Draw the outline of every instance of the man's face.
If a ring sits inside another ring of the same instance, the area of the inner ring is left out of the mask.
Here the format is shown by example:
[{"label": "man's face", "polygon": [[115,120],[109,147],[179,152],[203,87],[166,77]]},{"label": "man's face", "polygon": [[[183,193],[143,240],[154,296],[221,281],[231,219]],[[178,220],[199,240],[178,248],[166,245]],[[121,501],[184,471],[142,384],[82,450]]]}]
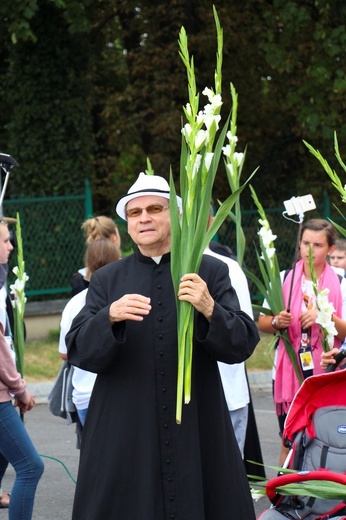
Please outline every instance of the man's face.
[{"label": "man's face", "polygon": [[10,253],[13,249],[13,247],[10,241],[10,234],[7,226],[4,222],[0,222],[0,263],[5,265],[8,261]]},{"label": "man's face", "polygon": [[335,249],[331,255],[329,256],[330,260],[330,264],[335,267],[338,267],[343,269],[346,270],[346,252],[342,250],[339,249]]},{"label": "man's face", "polygon": [[[171,234],[170,231],[170,223],[169,200],[163,197],[151,195],[136,197],[128,202],[126,209],[128,228],[128,232],[134,242],[138,245],[141,252],[146,256],[158,256],[170,251]],[[132,216],[130,212],[138,208],[138,215]]]}]

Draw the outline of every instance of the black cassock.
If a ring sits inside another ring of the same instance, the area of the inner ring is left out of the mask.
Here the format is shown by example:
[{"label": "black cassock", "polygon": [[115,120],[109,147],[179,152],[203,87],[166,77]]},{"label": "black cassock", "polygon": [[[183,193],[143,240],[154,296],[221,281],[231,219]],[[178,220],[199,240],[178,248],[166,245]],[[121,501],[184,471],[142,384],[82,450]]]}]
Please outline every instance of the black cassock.
[{"label": "black cassock", "polygon": [[[183,407],[182,424],[176,424],[177,337],[175,300],[170,270],[170,254],[164,255],[159,264],[137,251],[132,255],[103,267],[93,274],[85,306],[74,320],[67,338],[69,362],[98,374],[90,402],[83,434],[72,520],[253,520],[255,516],[243,462],[234,436],[219,374],[217,360],[229,363],[241,362],[250,356],[259,339],[256,324],[239,307],[236,295],[230,284],[227,264],[209,256],[204,256],[199,273],[205,281],[216,303],[210,324],[200,313],[195,312],[195,337],[193,354],[192,401]],[[109,304],[125,295],[133,293],[151,297],[152,311],[142,322],[125,321],[109,325]]]}]

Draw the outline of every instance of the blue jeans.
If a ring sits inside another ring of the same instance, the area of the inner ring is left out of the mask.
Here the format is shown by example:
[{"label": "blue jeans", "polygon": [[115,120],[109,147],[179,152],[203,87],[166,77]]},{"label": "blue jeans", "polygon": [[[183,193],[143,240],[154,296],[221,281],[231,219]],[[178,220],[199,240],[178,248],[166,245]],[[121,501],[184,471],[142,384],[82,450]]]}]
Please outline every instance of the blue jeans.
[{"label": "blue jeans", "polygon": [[84,408],[86,409],[77,409],[77,411],[78,417],[82,426],[84,427],[86,417],[88,409],[89,408]]},{"label": "blue jeans", "polygon": [[0,403],[0,451],[3,456],[13,467],[16,473],[15,481],[11,493],[8,520],[30,520],[32,516],[36,488],[44,469],[43,463],[33,444],[19,415],[11,402]]}]

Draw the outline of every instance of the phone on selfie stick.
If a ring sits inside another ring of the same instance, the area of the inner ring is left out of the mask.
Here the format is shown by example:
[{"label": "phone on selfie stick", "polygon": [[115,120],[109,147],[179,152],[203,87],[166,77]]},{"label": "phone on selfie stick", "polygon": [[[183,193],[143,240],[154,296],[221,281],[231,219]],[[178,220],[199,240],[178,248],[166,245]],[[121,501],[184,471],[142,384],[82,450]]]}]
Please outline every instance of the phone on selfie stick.
[{"label": "phone on selfie stick", "polygon": [[291,281],[288,301],[287,312],[290,312],[290,308],[292,295],[293,284],[296,264],[298,259],[299,245],[300,234],[305,212],[315,209],[316,205],[313,198],[311,194],[300,197],[292,197],[291,199],[284,201],[285,210],[282,215],[286,218],[289,216],[296,215],[300,218],[298,221],[291,219],[294,222],[299,224],[295,253],[293,265],[293,271]]}]

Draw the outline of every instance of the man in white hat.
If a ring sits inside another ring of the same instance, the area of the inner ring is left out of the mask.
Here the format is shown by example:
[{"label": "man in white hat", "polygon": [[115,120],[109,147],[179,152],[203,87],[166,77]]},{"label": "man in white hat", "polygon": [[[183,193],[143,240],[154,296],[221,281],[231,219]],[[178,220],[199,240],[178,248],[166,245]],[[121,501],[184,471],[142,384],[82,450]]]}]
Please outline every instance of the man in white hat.
[{"label": "man in white hat", "polygon": [[191,402],[183,407],[182,424],[176,424],[177,338],[176,299],[170,272],[170,236],[169,184],[161,177],[142,174],[116,206],[117,215],[127,220],[129,234],[138,247],[133,254],[98,270],[92,277],[85,306],[75,319],[67,336],[68,358],[71,363],[87,370],[98,373],[90,402],[82,440],[80,462],[72,520],[186,520],[254,520],[255,516],[244,465],[234,436],[217,365],[217,360],[229,363],[241,362],[251,354],[259,339],[256,325],[239,307],[238,301],[230,282],[227,265],[211,256],[204,255],[199,273],[186,273],[181,279],[178,298],[191,303],[195,308],[195,332],[193,358]]}]

